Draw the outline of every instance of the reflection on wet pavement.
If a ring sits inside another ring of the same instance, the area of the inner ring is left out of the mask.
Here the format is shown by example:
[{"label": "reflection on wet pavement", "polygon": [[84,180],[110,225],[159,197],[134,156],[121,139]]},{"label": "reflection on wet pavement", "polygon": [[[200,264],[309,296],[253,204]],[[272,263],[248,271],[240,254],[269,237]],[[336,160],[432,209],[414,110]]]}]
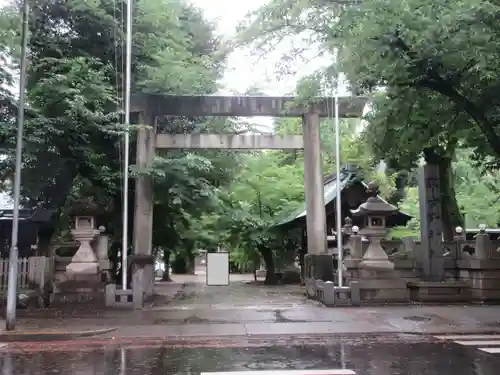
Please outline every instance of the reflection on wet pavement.
[{"label": "reflection on wet pavement", "polygon": [[450,343],[422,342],[378,342],[364,343],[348,342],[326,343],[322,345],[270,346],[264,347],[174,348],[166,346],[156,347],[119,347],[111,346],[78,351],[74,350],[26,351],[3,352],[0,362],[3,375],[33,375],[38,374],[91,375],[95,374],[120,375],[200,374],[201,372],[303,369],[350,369],[361,375],[497,375],[500,364],[500,355],[485,354],[480,351]]}]

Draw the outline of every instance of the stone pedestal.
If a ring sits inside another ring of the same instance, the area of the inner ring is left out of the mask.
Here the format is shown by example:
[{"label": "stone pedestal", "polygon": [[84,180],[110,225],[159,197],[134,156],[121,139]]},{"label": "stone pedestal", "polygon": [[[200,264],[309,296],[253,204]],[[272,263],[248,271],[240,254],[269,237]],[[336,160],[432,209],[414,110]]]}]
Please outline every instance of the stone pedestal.
[{"label": "stone pedestal", "polygon": [[72,216],[73,220],[71,232],[75,240],[79,242],[79,247],[71,258],[57,257],[56,262],[56,272],[59,267],[62,272],[55,277],[54,288],[53,305],[83,302],[81,303],[102,305],[104,302],[104,284],[101,279],[100,270],[100,261],[96,255],[95,249],[90,244],[100,232],[95,226],[95,220],[93,214],[96,210],[95,205],[87,199],[75,205],[72,209]]},{"label": "stone pedestal", "polygon": [[144,300],[153,295],[154,277],[154,257],[150,255],[135,254],[130,258],[132,269],[132,279],[133,301],[134,308],[141,309],[144,305]]},{"label": "stone pedestal", "polygon": [[359,298],[361,302],[365,304],[374,303],[385,303],[406,302],[410,300],[410,295],[406,280],[399,277],[394,270],[388,269],[368,269],[361,267],[361,262],[353,260],[345,260],[346,270],[346,274],[348,283],[355,283],[359,292]]},{"label": "stone pedestal", "polygon": [[492,302],[496,302],[500,301],[500,259],[486,259],[488,260],[474,259],[470,258],[470,259],[459,260],[458,263],[459,272],[461,281],[467,284],[470,290],[470,296],[472,300],[483,302],[489,301]]},{"label": "stone pedestal", "polygon": [[410,297],[412,301],[421,302],[466,302],[470,300],[470,295],[467,283],[460,281],[451,280],[449,281],[439,282],[417,281],[409,282],[408,287],[410,291]]},{"label": "stone pedestal", "polygon": [[99,231],[93,228],[93,218],[77,217],[76,220],[76,227],[71,230],[73,237],[81,244],[73,257],[70,264],[66,268],[67,277],[72,280],[91,280],[98,279],[99,271],[98,260],[90,244],[90,243],[99,232]]},{"label": "stone pedestal", "polygon": [[332,281],[334,280],[334,259],[332,254],[307,254],[304,259],[305,269],[305,280],[311,279],[315,280]]},{"label": "stone pedestal", "polygon": [[388,256],[382,247],[380,243],[383,237],[375,234],[371,234],[369,239],[370,241],[368,248],[358,266],[361,268],[372,270],[394,270],[394,263],[389,260]]}]

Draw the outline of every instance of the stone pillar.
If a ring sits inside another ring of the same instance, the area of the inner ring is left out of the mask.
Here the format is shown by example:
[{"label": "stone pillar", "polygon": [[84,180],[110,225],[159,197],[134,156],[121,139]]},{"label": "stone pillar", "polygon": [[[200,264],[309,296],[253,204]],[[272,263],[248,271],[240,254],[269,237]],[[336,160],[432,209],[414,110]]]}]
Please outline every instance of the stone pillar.
[{"label": "stone pillar", "polygon": [[352,233],[353,223],[352,219],[350,217],[346,217],[345,219],[345,223],[343,227],[344,231],[345,234],[349,235]]},{"label": "stone pillar", "polygon": [[479,227],[480,232],[476,236],[476,242],[475,249],[474,258],[482,260],[486,260],[491,258],[491,241],[488,234],[486,232],[486,225],[482,224]]},{"label": "stone pillar", "polygon": [[419,168],[419,197],[421,237],[421,249],[417,259],[420,263],[425,281],[442,281],[444,278],[444,265],[442,235],[442,222],[440,185],[439,166],[430,164],[427,164]]},{"label": "stone pillar", "polygon": [[306,205],[307,250],[307,254],[304,259],[306,271],[306,278],[320,279],[326,281],[332,281],[334,273],[333,255],[327,253],[327,247],[326,218],[324,198],[324,182],[320,138],[320,118],[318,113],[314,112],[305,113],[303,119],[304,155],[304,178]]},{"label": "stone pillar", "polygon": [[307,246],[308,254],[325,254],[327,251],[326,228],[326,220],[324,196],[324,183],[323,170],[320,140],[320,118],[318,113],[311,112],[304,115],[303,120],[304,154],[304,173],[306,209],[307,237]]},{"label": "stone pillar", "polygon": [[[134,227],[133,237],[134,253],[131,259],[132,271],[132,282],[134,306],[137,308],[142,308],[144,301],[144,295],[151,295],[154,281],[153,273],[154,269],[154,263],[152,255],[153,206],[153,183],[150,176],[141,175],[136,179],[135,190]],[[156,143],[154,116],[149,113],[140,120],[140,124],[148,125],[150,128],[140,128],[138,132],[137,143],[136,163],[139,168],[146,168],[151,166],[153,161]]]},{"label": "stone pillar", "polygon": [[109,241],[109,235],[105,234],[105,229],[102,225],[99,229],[100,233],[96,239],[96,243],[95,245],[97,258],[101,275],[103,281],[108,282],[111,280],[111,275],[110,270],[112,269],[111,264],[108,257]]},{"label": "stone pillar", "polygon": [[109,235],[102,233],[106,230],[105,229],[104,227],[100,227],[99,230],[100,234],[98,236],[96,240],[96,253],[98,261],[103,260],[107,260],[108,258],[109,236]]},{"label": "stone pillar", "polygon": [[359,233],[359,229],[357,226],[353,226],[352,231],[352,233],[349,239],[350,245],[350,255],[352,260],[361,260],[363,257],[362,241],[362,237]]},{"label": "stone pillar", "polygon": [[455,228],[455,235],[453,238],[456,243],[456,252],[454,255],[455,259],[459,260],[464,258],[468,256],[470,254],[468,253],[464,253],[463,248],[466,241],[466,236],[464,232],[462,227],[459,226]]},{"label": "stone pillar", "polygon": [[74,228],[70,229],[73,236],[80,244],[79,248],[72,258],[71,263],[66,266],[66,274],[71,279],[85,280],[88,279],[93,281],[97,280],[98,272],[98,260],[90,244],[90,243],[99,232],[99,231],[95,229],[95,221],[94,217],[88,216],[77,216],[74,220]]}]

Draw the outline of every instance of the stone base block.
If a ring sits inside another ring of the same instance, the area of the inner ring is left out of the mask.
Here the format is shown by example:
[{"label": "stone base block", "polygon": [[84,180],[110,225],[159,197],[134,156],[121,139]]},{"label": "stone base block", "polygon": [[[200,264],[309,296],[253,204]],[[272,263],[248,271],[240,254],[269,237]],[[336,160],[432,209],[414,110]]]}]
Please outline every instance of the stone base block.
[{"label": "stone base block", "polygon": [[500,302],[500,289],[477,289],[474,288],[470,289],[470,294],[472,301],[495,303],[496,303]]},{"label": "stone base block", "polygon": [[51,305],[58,305],[72,303],[80,303],[100,305],[104,305],[105,295],[105,285],[96,279],[72,279],[54,283],[54,289],[53,291]]},{"label": "stone base block", "polygon": [[132,308],[134,307],[133,300],[133,291],[130,289],[124,290],[114,284],[107,284],[105,290],[105,302],[107,307],[123,307]]},{"label": "stone base block", "polygon": [[383,303],[408,302],[410,299],[410,294],[406,284],[406,281],[401,279],[380,279],[376,280],[359,280],[360,300],[364,303],[368,303],[372,302],[377,303]]},{"label": "stone base block", "polygon": [[410,295],[406,280],[400,278],[394,270],[384,269],[350,269],[350,283],[356,282],[359,290],[359,301],[364,304],[369,303],[389,303],[408,302],[410,299]]},{"label": "stone base block", "polygon": [[307,254],[304,258],[305,276],[305,280],[310,279],[328,281],[333,281],[334,277],[334,260],[332,254]]},{"label": "stone base block", "polygon": [[111,261],[106,259],[101,259],[103,260],[98,260],[99,269],[102,270],[110,270],[114,267],[113,266]]},{"label": "stone base block", "polygon": [[465,302],[471,300],[471,294],[467,283],[455,281],[435,282],[418,281],[416,282],[409,282],[408,287],[410,291],[410,297],[412,301],[425,302]]},{"label": "stone base block", "polygon": [[134,303],[136,304],[136,308],[142,308],[144,298],[152,296],[153,292],[154,278],[154,257],[146,254],[135,254],[131,256],[132,274],[132,288],[134,291]]},{"label": "stone base block", "polygon": [[82,262],[72,262],[66,266],[66,272],[69,278],[84,276],[88,276],[92,277],[93,275],[97,275],[99,272],[99,262],[90,262],[86,263]]},{"label": "stone base block", "polygon": [[362,259],[360,263],[359,262],[359,267],[365,269],[386,270],[393,270],[395,267],[394,263],[387,259]]},{"label": "stone base block", "polygon": [[312,299],[318,300],[320,302],[329,307],[338,306],[352,306],[359,305],[360,300],[359,297],[359,285],[356,283],[351,283],[351,285],[342,287],[336,286],[332,281],[325,282],[321,280],[307,279],[306,284],[307,296]]},{"label": "stone base block", "polygon": [[80,291],[78,292],[69,292],[59,293],[51,295],[51,299],[50,306],[55,307],[70,304],[80,304],[96,306],[105,306],[105,291],[94,292],[96,291]]},{"label": "stone base block", "polygon": [[259,278],[265,278],[267,274],[267,271],[265,270],[257,270],[256,272],[256,276]]}]

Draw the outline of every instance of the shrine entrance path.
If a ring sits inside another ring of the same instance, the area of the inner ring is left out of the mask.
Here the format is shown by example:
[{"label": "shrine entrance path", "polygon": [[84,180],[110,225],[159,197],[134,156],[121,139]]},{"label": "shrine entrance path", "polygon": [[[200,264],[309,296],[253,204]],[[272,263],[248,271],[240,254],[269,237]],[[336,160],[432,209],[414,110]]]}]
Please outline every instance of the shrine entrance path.
[{"label": "shrine entrance path", "polygon": [[[152,307],[156,310],[214,310],[218,311],[231,310],[269,311],[290,309],[294,308],[307,309],[319,306],[316,302],[308,301],[305,296],[303,287],[296,285],[264,285],[261,278],[258,282],[254,282],[254,276],[250,274],[231,274],[229,286],[210,286],[206,285],[204,273],[200,270],[196,276],[189,276],[173,275],[174,281],[182,281],[183,287],[174,300],[165,306]],[[161,293],[162,283],[157,283],[156,287],[157,293]]]}]

